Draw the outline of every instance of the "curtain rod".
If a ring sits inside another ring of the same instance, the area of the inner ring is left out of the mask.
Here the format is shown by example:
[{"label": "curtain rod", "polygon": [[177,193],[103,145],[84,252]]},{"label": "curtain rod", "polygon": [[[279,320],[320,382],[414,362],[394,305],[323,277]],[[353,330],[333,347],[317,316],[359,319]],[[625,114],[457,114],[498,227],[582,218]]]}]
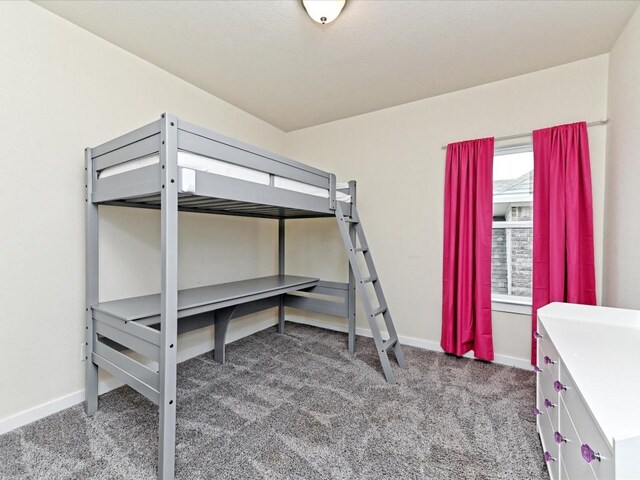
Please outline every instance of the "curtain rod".
[{"label": "curtain rod", "polygon": [[[495,141],[502,141],[514,139],[527,137],[532,136],[532,132],[528,132],[526,133],[522,133],[499,137],[495,137]],[[609,118],[603,119],[587,123],[587,127],[603,125],[608,124]],[[444,144],[441,149],[446,149],[448,144]]]}]

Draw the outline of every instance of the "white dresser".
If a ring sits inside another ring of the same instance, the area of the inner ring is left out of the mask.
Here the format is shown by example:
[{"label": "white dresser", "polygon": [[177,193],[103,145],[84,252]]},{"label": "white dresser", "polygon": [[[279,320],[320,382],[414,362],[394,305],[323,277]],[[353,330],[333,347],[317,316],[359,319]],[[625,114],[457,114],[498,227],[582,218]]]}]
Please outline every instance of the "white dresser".
[{"label": "white dresser", "polygon": [[537,387],[537,404],[534,410],[546,460],[552,480],[563,479],[577,480],[610,479],[627,479],[640,480],[640,311],[557,303],[552,303],[538,310]]}]

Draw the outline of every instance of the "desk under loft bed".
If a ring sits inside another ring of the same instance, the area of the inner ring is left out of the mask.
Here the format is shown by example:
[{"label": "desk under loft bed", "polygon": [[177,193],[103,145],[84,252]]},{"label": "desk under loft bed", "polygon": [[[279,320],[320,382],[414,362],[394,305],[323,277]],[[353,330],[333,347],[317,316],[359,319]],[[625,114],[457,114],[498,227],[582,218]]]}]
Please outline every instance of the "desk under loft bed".
[{"label": "desk under loft bed", "polygon": [[[285,307],[290,307],[348,318],[348,352],[355,353],[356,290],[360,294],[387,382],[395,382],[388,354],[392,350],[400,367],[407,367],[356,207],[356,183],[337,184],[335,175],[262,150],[185,122],[170,114],[163,114],[159,120],[94,148],[86,148],[86,240],[87,244],[86,331],[87,353],[85,411],[90,415],[98,409],[98,367],[108,371],[160,407],[158,479],[174,479],[176,400],[176,355],[178,334],[215,324],[214,360],[224,364],[226,329],[232,319],[270,308],[278,307],[278,333],[284,333]],[[279,223],[279,275],[182,290],[177,289],[178,211],[277,219]],[[161,213],[161,293],[127,298],[104,302],[99,302],[98,205],[159,209]],[[335,217],[349,260],[349,283],[323,281],[317,278],[285,275],[285,219]],[[123,350],[132,350],[158,364],[156,369],[125,354]],[[358,255],[363,255],[367,277],[359,266]],[[366,284],[371,284],[373,294],[367,294]],[[385,326],[386,333],[381,331],[379,322]]]}]

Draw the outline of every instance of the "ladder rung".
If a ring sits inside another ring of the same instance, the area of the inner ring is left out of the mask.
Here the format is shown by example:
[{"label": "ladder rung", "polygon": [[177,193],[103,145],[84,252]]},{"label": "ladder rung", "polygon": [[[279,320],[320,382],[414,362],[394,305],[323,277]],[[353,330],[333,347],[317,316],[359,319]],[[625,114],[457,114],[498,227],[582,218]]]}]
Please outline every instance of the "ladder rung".
[{"label": "ladder rung", "polygon": [[358,224],[359,222],[360,221],[352,218],[346,218],[345,216],[345,220],[347,223],[351,223]]},{"label": "ladder rung", "polygon": [[391,339],[391,338],[383,342],[382,346],[383,352],[387,352],[397,344],[398,340],[397,338]]},{"label": "ladder rung", "polygon": [[387,311],[387,307],[385,306],[380,306],[380,307],[374,310],[373,309],[372,316],[376,316]]},{"label": "ladder rung", "polygon": [[363,278],[362,282],[365,283],[369,283],[377,281],[377,277],[373,276],[371,277]]},{"label": "ladder rung", "polygon": [[354,249],[354,252],[368,252],[369,249],[365,247],[359,247]]}]

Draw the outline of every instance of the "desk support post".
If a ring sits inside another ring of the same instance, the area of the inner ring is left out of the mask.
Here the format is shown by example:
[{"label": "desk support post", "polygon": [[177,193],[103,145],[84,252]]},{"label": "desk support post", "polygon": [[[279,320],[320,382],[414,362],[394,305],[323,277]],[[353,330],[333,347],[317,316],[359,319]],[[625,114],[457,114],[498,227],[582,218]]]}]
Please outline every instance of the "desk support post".
[{"label": "desk support post", "polygon": [[215,339],[214,350],[214,361],[221,364],[225,364],[225,351],[226,335],[229,324],[236,310],[237,306],[233,306],[214,311],[214,335]]},{"label": "desk support post", "polygon": [[177,190],[178,186],[177,155],[177,117],[170,114],[163,114],[161,121],[161,143],[160,147],[161,195],[161,329],[159,375],[159,445],[158,476],[159,480],[175,480],[175,433],[176,413],[177,319],[178,235],[178,199]]},{"label": "desk support post", "polygon": [[[279,264],[278,272],[280,276],[285,274],[285,218],[280,218],[278,222],[278,232]],[[280,303],[278,309],[278,333],[284,334],[285,322],[285,299],[283,294],[280,298]]]}]

